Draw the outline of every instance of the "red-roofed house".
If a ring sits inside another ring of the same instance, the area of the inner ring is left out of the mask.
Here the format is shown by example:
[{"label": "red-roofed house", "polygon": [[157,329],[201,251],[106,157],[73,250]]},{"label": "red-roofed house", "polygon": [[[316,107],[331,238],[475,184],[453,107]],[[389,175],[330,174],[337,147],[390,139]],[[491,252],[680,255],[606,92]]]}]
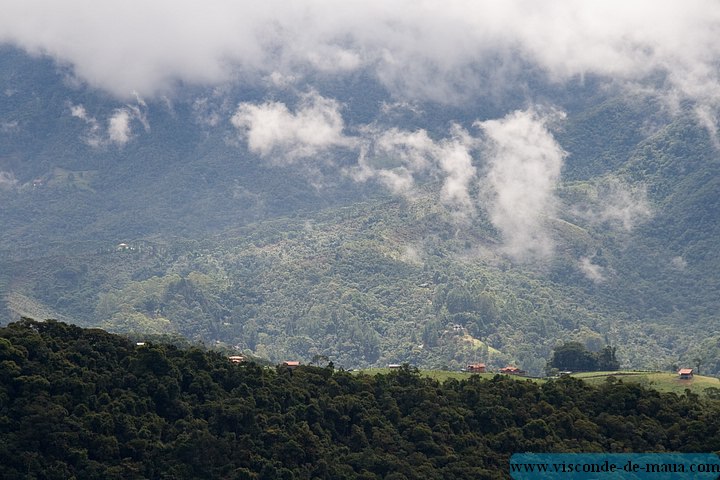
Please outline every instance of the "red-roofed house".
[{"label": "red-roofed house", "polygon": [[683,368],[678,371],[679,377],[679,379],[684,380],[692,379],[693,377],[693,372],[694,372],[692,368]]},{"label": "red-roofed house", "polygon": [[467,365],[466,371],[470,372],[475,373],[485,373],[486,371],[486,365],[483,363],[475,363],[477,364],[473,364]]},{"label": "red-roofed house", "polygon": [[286,361],[284,362],[283,362],[282,366],[290,368],[295,368],[301,365],[299,361]]}]

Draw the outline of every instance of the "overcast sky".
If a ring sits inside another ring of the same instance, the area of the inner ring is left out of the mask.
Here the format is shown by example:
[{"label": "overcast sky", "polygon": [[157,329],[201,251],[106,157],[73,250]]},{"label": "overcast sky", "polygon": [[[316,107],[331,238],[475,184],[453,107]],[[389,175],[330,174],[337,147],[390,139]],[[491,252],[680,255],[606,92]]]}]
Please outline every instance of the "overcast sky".
[{"label": "overcast sky", "polygon": [[308,72],[342,73],[363,68],[370,69],[389,89],[417,99],[441,99],[489,88],[488,83],[504,81],[520,74],[521,61],[538,67],[554,82],[589,73],[611,76],[619,81],[640,83],[655,71],[667,74],[666,93],[719,104],[718,63],[720,56],[720,3],[714,0],[603,0],[527,1],[437,0],[288,1],[284,0],[247,1],[131,0],[0,0],[0,42],[11,43],[33,52],[43,52],[72,66],[77,77],[123,98],[137,92],[144,97],[167,92],[178,80],[206,85],[262,76],[285,80],[301,77]]}]

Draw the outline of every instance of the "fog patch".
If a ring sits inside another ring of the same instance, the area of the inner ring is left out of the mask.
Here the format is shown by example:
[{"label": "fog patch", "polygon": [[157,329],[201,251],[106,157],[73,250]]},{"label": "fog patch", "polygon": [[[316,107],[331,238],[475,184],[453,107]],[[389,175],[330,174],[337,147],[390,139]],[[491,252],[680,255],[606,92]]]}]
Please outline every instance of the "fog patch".
[{"label": "fog patch", "polygon": [[556,216],[558,205],[556,191],[566,153],[555,140],[547,125],[564,118],[564,113],[553,110],[542,113],[532,109],[512,113],[501,119],[475,123],[484,133],[484,153],[488,168],[481,185],[484,195],[485,204],[491,220],[503,238],[505,252],[515,259],[521,261],[548,258],[553,254],[554,242],[548,227],[548,219]]},{"label": "fog patch", "polygon": [[423,255],[422,249],[417,247],[413,245],[406,245],[402,247],[401,252],[400,258],[402,261],[413,265],[420,266],[424,264]]},{"label": "fog patch", "polygon": [[572,207],[571,211],[592,225],[606,225],[617,230],[629,232],[652,217],[652,209],[648,200],[646,187],[641,184],[632,185],[618,178],[608,177],[592,187],[586,200]]},{"label": "fog patch", "polygon": [[587,257],[581,257],[579,261],[579,269],[585,276],[587,278],[595,283],[600,283],[605,282],[606,278],[604,274],[605,269],[601,266],[593,263],[591,258]]},{"label": "fog patch", "polygon": [[720,150],[720,141],[718,137],[718,122],[717,113],[707,105],[700,105],[695,107],[694,112],[701,126],[707,130],[711,143],[716,150]]},{"label": "fog patch", "polygon": [[670,263],[672,267],[676,269],[676,270],[683,271],[687,268],[688,264],[686,260],[681,256],[676,256],[672,258]]}]

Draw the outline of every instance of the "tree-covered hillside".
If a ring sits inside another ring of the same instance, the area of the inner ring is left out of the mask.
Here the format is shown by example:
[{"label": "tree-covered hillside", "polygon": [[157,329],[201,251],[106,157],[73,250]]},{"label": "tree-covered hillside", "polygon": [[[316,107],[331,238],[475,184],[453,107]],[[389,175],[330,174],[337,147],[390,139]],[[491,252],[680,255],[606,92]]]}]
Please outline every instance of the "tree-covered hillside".
[{"label": "tree-covered hillside", "polygon": [[541,384],[499,376],[487,381],[477,376],[438,383],[406,367],[387,375],[355,375],[329,367],[264,368],[252,363],[234,364],[217,352],[152,343],[139,344],[97,329],[83,329],[59,322],[23,320],[0,329],[0,471],[2,478],[116,478],[128,479],[195,478],[271,479],[349,478],[378,479],[508,478],[509,455],[518,452],[720,452],[720,403],[694,394],[662,394],[635,384],[610,381],[596,388],[569,377]]}]

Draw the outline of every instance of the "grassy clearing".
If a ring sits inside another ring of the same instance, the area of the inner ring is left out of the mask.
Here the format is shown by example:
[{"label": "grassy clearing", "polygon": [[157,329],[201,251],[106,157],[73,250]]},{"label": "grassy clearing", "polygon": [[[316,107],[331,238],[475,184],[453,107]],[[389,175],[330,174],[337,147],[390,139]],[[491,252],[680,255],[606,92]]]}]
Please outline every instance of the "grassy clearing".
[{"label": "grassy clearing", "polygon": [[[701,395],[705,394],[705,389],[712,387],[720,389],[720,379],[714,377],[696,376],[690,380],[680,380],[677,374],[660,372],[618,371],[606,371],[604,372],[587,372],[572,374],[572,377],[581,379],[591,385],[600,385],[607,381],[608,377],[613,377],[619,381],[639,383],[644,386],[663,392],[672,392],[678,394],[684,394],[686,389]],[[481,374],[465,372],[437,370],[420,370],[421,375],[443,382],[449,379],[461,380],[469,378],[474,375],[489,379],[494,377],[497,373],[485,373]],[[385,368],[371,368],[355,372],[369,375],[384,374],[390,373],[393,369]],[[546,379],[515,377],[519,380],[529,380],[541,383],[547,381]]]},{"label": "grassy clearing", "polygon": [[662,392],[670,392],[683,394],[687,388],[692,392],[698,394],[704,394],[705,389],[711,387],[720,388],[720,379],[713,377],[709,377],[696,375],[692,380],[680,380],[677,374],[673,373],[657,372],[644,372],[620,371],[618,372],[588,372],[571,375],[574,377],[580,378],[592,385],[597,385],[607,381],[607,378],[612,376],[618,380],[625,382],[635,382]]},{"label": "grassy clearing", "polygon": [[[482,378],[489,379],[493,378],[497,373],[492,372],[488,373],[474,373],[457,371],[437,370],[420,370],[421,375],[443,382],[449,379],[453,379],[458,380],[467,379],[474,375]],[[369,375],[386,374],[392,372],[392,369],[386,368],[370,368],[357,371],[354,373],[360,373]],[[542,379],[530,378],[518,376],[517,379],[520,380],[545,381]]]},{"label": "grassy clearing", "polygon": [[[443,382],[446,380],[451,379],[460,380],[469,378],[472,375],[478,375],[484,378],[491,378],[496,374],[490,373],[485,373],[481,374],[457,371],[435,370],[421,370],[420,373],[424,376]],[[394,369],[386,368],[370,368],[353,372],[356,373],[360,373],[368,375],[387,374],[391,373]]]}]

